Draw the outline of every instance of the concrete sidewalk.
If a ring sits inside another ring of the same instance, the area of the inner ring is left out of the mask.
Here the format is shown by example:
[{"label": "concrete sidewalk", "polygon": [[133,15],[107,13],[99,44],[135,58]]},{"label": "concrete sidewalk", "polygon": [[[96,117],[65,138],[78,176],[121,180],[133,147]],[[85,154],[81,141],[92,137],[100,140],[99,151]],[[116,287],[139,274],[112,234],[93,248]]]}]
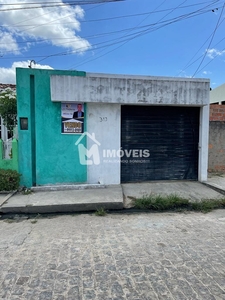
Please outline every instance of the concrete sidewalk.
[{"label": "concrete sidewalk", "polygon": [[21,192],[15,194],[0,206],[0,212],[5,213],[49,213],[68,212],[91,211],[96,210],[101,208],[108,209],[123,209],[123,197],[122,188],[119,184],[114,186],[108,186],[103,188],[101,187],[97,188],[73,189],[69,188],[69,189],[62,190],[62,186],[59,186],[59,190],[38,191],[40,190],[33,191],[29,194],[26,195]]},{"label": "concrete sidewalk", "polygon": [[224,195],[225,195],[225,174],[223,175],[219,175],[217,176],[209,174],[207,182],[204,182],[204,184]]},{"label": "concrete sidewalk", "polygon": [[[203,199],[218,199],[224,197],[223,190],[225,195],[225,177],[217,176],[219,177],[212,177],[204,184],[194,181],[165,181],[127,184],[107,186],[99,185],[82,185],[58,186],[58,191],[56,186],[45,188],[47,187],[34,188],[31,194],[26,195],[21,192],[7,195],[0,194],[0,213],[50,213],[67,212],[94,211],[103,208],[109,210],[117,210],[129,208],[133,207],[133,199],[142,197],[146,195],[155,194],[166,195],[171,194],[175,194],[184,198],[190,199],[192,201],[200,201]],[[215,184],[217,189],[215,192]]]}]

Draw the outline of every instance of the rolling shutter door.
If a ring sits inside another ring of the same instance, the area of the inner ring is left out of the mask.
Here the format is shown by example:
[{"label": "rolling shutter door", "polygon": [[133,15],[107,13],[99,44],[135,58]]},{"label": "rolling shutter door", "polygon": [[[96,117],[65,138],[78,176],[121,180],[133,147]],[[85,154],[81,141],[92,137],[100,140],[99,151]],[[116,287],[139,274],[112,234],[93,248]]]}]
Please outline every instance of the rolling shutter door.
[{"label": "rolling shutter door", "polygon": [[[198,176],[198,152],[199,130],[199,108],[193,107],[176,107],[154,106],[136,106],[122,106],[121,117],[121,146],[124,151],[124,155],[121,159],[121,182],[134,182],[156,180],[182,180],[186,179],[197,180]],[[151,156],[147,157],[148,152]]]}]

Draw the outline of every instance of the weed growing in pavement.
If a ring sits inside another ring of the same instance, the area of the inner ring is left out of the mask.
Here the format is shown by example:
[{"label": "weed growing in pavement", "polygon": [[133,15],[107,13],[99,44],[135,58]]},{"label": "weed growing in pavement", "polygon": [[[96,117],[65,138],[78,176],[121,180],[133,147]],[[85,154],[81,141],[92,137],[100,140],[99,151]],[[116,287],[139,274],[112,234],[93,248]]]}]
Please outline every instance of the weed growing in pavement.
[{"label": "weed growing in pavement", "polygon": [[98,216],[105,216],[107,214],[104,208],[98,208],[100,209],[96,210],[95,215]]},{"label": "weed growing in pavement", "polygon": [[142,209],[159,210],[161,211],[166,210],[179,208],[183,207],[187,207],[189,202],[188,200],[180,197],[174,194],[165,196],[161,195],[155,195],[151,194],[151,195],[140,198],[134,200],[134,204],[135,208]]},{"label": "weed growing in pavement", "polygon": [[213,210],[221,207],[221,200],[203,200],[199,202],[190,203],[191,209],[196,211],[200,211],[206,213]]},{"label": "weed growing in pavement", "polygon": [[28,195],[32,193],[31,189],[26,188],[22,190],[22,194],[24,195]]},{"label": "weed growing in pavement", "polygon": [[144,209],[156,211],[174,210],[179,211],[187,210],[200,211],[205,213],[214,210],[212,209],[225,208],[225,198],[223,199],[219,199],[215,200],[211,199],[207,200],[203,200],[199,202],[192,202],[189,200],[181,197],[174,194],[168,195],[156,195],[150,194],[150,195],[139,198],[133,200],[134,207],[138,209]]}]

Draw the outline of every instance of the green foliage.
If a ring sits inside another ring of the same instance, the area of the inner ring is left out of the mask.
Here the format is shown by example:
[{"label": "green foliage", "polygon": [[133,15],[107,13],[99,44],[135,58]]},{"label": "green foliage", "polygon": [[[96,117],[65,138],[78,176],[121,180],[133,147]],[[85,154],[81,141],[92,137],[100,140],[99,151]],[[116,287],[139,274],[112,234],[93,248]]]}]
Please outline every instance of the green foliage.
[{"label": "green foliage", "polygon": [[7,88],[1,91],[0,92],[0,114],[3,119],[3,122],[4,124],[11,133],[13,133],[13,128],[16,126],[17,122],[17,108],[16,95],[15,91],[10,88]]},{"label": "green foliage", "polygon": [[101,208],[99,209],[95,212],[96,217],[97,216],[105,216],[107,214],[105,210],[103,209],[105,208]]},{"label": "green foliage", "polygon": [[204,212],[205,213],[221,207],[221,203],[222,204],[224,199],[220,200],[203,200],[199,202],[195,202],[190,204],[192,210]]},{"label": "green foliage", "polygon": [[217,200],[212,199],[204,200],[204,199],[198,202],[192,202],[187,199],[185,199],[176,195],[169,195],[165,196],[159,195],[148,195],[150,196],[145,196],[142,198],[135,199],[133,200],[134,206],[135,208],[140,209],[145,209],[159,211],[172,210],[176,209],[177,210],[185,210],[183,209],[189,210],[200,211],[205,213],[214,210],[212,209],[225,208],[225,199],[215,199]]},{"label": "green foliage", "polygon": [[0,191],[8,191],[17,190],[19,187],[20,178],[20,174],[17,171],[13,170],[6,170],[0,169]]},{"label": "green foliage", "polygon": [[158,210],[162,211],[165,210],[178,208],[185,207],[187,206],[189,201],[188,200],[172,194],[172,195],[163,196],[161,195],[155,195],[143,196],[145,197],[139,199],[135,199],[135,200],[134,204],[136,208],[141,209],[145,209]]}]

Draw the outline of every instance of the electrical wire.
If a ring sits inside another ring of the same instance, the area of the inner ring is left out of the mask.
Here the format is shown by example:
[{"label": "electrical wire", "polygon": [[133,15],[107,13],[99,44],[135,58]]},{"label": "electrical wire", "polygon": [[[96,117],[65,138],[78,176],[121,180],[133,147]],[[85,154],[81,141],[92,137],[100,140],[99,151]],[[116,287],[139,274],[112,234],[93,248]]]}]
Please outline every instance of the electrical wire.
[{"label": "electrical wire", "polygon": [[[162,10],[156,10],[142,13],[125,15],[120,16],[116,16],[107,18],[94,19],[88,20],[79,20],[80,23],[100,22],[104,21],[108,21],[120,19],[135,17],[147,15],[152,14],[160,13],[168,11],[170,11],[170,12],[176,9],[182,9],[191,7],[196,6],[207,3],[212,2],[212,4],[216,4],[216,3],[221,1],[219,0],[214,0],[212,1],[207,1],[195,4],[177,7],[178,8],[170,8]],[[27,27],[34,26],[35,24],[31,25],[21,25],[19,26],[17,25],[23,22],[37,18],[37,17],[29,19],[12,25],[0,25],[0,27],[4,27],[5,28],[14,26],[18,28],[19,27]],[[74,22],[67,22],[65,23],[54,23],[54,25],[57,24],[69,24]],[[48,25],[48,23],[45,23],[41,24],[36,24],[38,26],[47,25]],[[102,5],[101,3],[99,6]],[[84,10],[87,11],[87,10],[88,9]],[[49,14],[49,13],[50,12],[46,13]],[[56,21],[58,20],[57,18]]]},{"label": "electrical wire", "polygon": [[[98,47],[98,49],[103,47],[107,47],[130,40],[131,40],[138,37],[153,31],[157,30],[161,28],[180,21],[183,20],[211,11],[211,9],[209,10],[203,10],[207,8],[207,6],[202,9],[183,15],[177,17],[172,19],[156,23],[154,25],[158,25],[161,23],[163,24],[157,27],[157,26],[153,27],[155,28],[151,28],[152,26],[152,24],[151,24],[149,29],[149,25],[143,26],[144,27],[148,26],[147,27],[147,29],[142,30],[138,32],[118,38],[119,39],[110,40],[110,44],[107,44],[103,46]],[[47,56],[39,61],[39,62],[44,60],[50,57],[55,56],[60,56],[64,55],[73,54],[77,52],[78,50],[82,50],[83,49],[78,49],[75,51],[65,52],[60,52],[56,54],[52,54]]]},{"label": "electrical wire", "polygon": [[[57,4],[47,5],[47,4],[39,6],[29,6],[14,8],[6,8],[0,9],[0,12],[15,11],[22,10],[39,9],[47,8],[52,7],[61,7],[65,6],[82,5],[86,5],[102,3],[118,2],[121,1],[129,1],[127,0],[97,0],[93,1],[84,1],[86,2],[79,1],[68,3],[70,4],[66,3]],[[22,4],[18,4],[16,5],[20,5]],[[25,5],[27,5],[26,3]]]},{"label": "electrical wire", "polygon": [[[175,18],[171,19],[161,22],[150,24],[144,26],[134,27],[132,30],[135,29],[145,29],[135,33],[114,39],[117,43],[113,42],[112,44],[112,40],[100,43],[98,43],[92,46],[97,46],[97,49],[103,49],[108,48],[116,44],[124,43],[128,42],[128,41],[138,37],[138,35],[141,35],[149,33],[149,32],[157,30],[165,26],[167,26],[175,22],[177,22],[185,19],[190,17],[194,17],[202,13],[206,13],[210,11],[211,11],[211,9],[206,11],[203,10],[210,5],[207,6],[191,13],[179,16]],[[78,48],[77,51],[70,51],[53,54],[50,55],[46,57],[47,56],[34,56],[37,57],[44,58],[37,62],[38,63],[50,57],[58,56],[63,55],[68,55],[73,54],[78,52]],[[113,49],[109,51],[109,53],[115,51],[118,47],[122,47],[121,46],[120,44],[116,49]],[[123,30],[125,31],[131,30],[130,28],[126,29]],[[108,33],[104,33],[105,35],[109,34],[109,36],[112,32]],[[90,61],[94,60],[99,58],[100,57],[90,60]],[[107,54],[108,53],[101,55],[101,57]],[[92,50],[93,49],[89,49],[88,51]],[[215,1],[213,3],[217,2],[219,1]],[[81,51],[83,49],[81,48],[80,48]]]},{"label": "electrical wire", "polygon": [[[196,11],[176,17],[168,20],[146,25],[140,27],[145,29],[134,33],[123,36],[109,41],[105,41],[100,43],[94,44],[93,47],[98,47],[98,49],[105,48],[109,47],[116,44],[125,42],[129,40],[129,39],[133,39],[138,37],[142,35],[159,29],[163,27],[167,26],[176,22],[184,20],[188,18],[194,17],[207,12],[212,11],[210,10],[206,10],[207,6]],[[74,51],[65,51],[45,56],[34,56],[37,57],[43,57],[43,59],[41,59],[41,61],[53,56],[60,56],[72,54],[76,53],[83,50],[87,50],[82,47]],[[91,49],[90,49],[86,51],[93,50]],[[10,59],[8,58],[3,58],[6,59]],[[62,45],[65,44],[64,42]]]},{"label": "electrical wire", "polygon": [[[188,62],[181,70],[176,76],[178,76],[182,73],[188,68],[196,62],[203,57],[204,54],[203,54],[195,60],[193,62],[193,60],[196,56],[197,55],[212,36],[213,33],[212,33],[199,48],[196,52]],[[219,26],[221,26],[221,24],[225,21],[225,17],[220,23]],[[215,45],[216,46],[223,40],[225,39],[224,37],[222,40]]]},{"label": "electrical wire", "polygon": [[192,76],[192,78],[196,75],[200,68],[203,63],[204,60],[208,52],[208,50],[209,50],[215,35],[217,30],[219,26],[220,20],[222,16],[224,10],[225,4],[225,2],[224,2],[220,15],[217,22],[216,26],[214,30],[208,46],[206,51],[205,52],[205,53],[199,65],[196,70]]},{"label": "electrical wire", "polygon": [[[126,41],[121,45],[120,45],[113,49],[107,52],[106,53],[95,58],[81,63],[77,65],[74,66],[77,67],[87,63],[88,62],[99,59],[100,58],[118,49],[126,44],[131,40],[134,38],[131,38]],[[162,18],[158,20],[157,24],[158,24],[166,17],[171,13],[177,8],[187,1],[188,0],[186,0],[182,2],[183,3],[177,6],[177,7],[173,9],[168,13],[162,17]],[[136,27],[137,29],[139,24],[140,25],[144,21],[146,20],[148,16],[142,20],[142,22],[137,25]],[[161,4],[160,5],[160,6],[164,4],[166,1],[166,0]],[[157,9],[159,6],[156,8]]]}]

